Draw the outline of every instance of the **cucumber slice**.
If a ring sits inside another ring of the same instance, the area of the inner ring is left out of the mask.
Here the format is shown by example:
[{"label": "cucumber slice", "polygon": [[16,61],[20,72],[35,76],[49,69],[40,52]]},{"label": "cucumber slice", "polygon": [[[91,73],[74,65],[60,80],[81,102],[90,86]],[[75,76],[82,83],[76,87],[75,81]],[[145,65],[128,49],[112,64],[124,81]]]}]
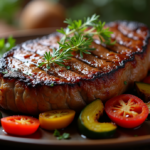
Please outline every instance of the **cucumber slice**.
[{"label": "cucumber slice", "polygon": [[78,126],[79,130],[81,133],[82,134],[89,138],[93,138],[96,139],[101,138],[105,138],[112,137],[114,134],[117,128],[117,126],[113,123],[110,122],[106,123],[98,122],[99,117],[103,114],[104,108],[104,106],[101,100],[99,99],[96,100],[86,106],[81,112],[78,118]]}]

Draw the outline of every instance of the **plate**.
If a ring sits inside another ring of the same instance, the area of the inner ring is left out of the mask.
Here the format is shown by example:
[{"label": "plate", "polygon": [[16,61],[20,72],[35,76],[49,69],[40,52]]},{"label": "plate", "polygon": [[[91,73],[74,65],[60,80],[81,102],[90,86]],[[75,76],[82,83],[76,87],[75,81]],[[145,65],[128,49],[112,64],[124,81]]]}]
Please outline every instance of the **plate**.
[{"label": "plate", "polygon": [[[118,149],[127,149],[140,148],[149,147],[150,139],[150,121],[145,121],[140,127],[133,129],[126,129],[119,127],[118,127],[116,132],[114,136],[110,138],[106,139],[89,139],[79,133],[77,126],[77,120],[78,114],[77,114],[74,120],[67,128],[60,130],[59,130],[62,135],[64,132],[70,133],[70,139],[64,140],[59,140],[53,135],[53,131],[48,131],[41,128],[38,129],[34,134],[27,136],[22,137],[20,136],[13,136],[6,133],[0,125],[0,143],[1,147],[4,146],[4,148],[21,148],[21,150],[26,149],[34,149],[32,148],[40,149],[44,150],[45,149],[53,150],[58,149],[72,150],[83,149],[89,150],[94,149]],[[16,43],[19,44],[28,40],[40,37],[50,33],[54,31],[54,29],[49,29],[48,31],[42,30],[37,33],[37,31],[33,31],[29,34],[24,34],[24,32],[19,32],[17,33],[12,36],[16,39]],[[9,111],[3,110],[1,107],[0,110],[2,113],[3,117],[11,115],[14,115],[14,113]]]},{"label": "plate", "polygon": [[[34,134],[27,136],[13,136],[8,134],[4,131],[2,127],[0,127],[0,145],[4,145],[14,147],[27,149],[31,148],[42,149],[63,149],[61,148],[74,150],[86,148],[87,149],[103,149],[122,148],[120,149],[131,147],[129,148],[136,146],[144,146],[149,143],[150,143],[150,121],[145,121],[140,127],[133,129],[126,129],[119,127],[118,127],[116,132],[114,136],[110,138],[104,139],[89,139],[79,133],[77,126],[77,121],[78,113],[75,117],[74,121],[66,128],[61,130],[59,130],[62,135],[64,132],[70,133],[70,138],[65,140],[59,140],[53,135],[53,131],[48,131],[43,129],[39,127],[39,128]],[[3,110],[1,107],[0,110],[2,113],[3,117],[11,115],[17,115],[17,113],[13,113],[9,111]]]}]

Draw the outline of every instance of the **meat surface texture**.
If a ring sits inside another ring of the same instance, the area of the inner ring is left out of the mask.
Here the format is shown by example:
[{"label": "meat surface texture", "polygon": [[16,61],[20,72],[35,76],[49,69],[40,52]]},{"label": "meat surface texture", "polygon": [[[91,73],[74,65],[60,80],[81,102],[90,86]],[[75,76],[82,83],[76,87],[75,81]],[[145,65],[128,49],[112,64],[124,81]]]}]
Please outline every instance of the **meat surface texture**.
[{"label": "meat surface texture", "polygon": [[121,21],[117,21],[106,24],[113,33],[111,37],[112,41],[116,41],[115,45],[102,45],[96,36],[91,46],[96,49],[89,54],[84,54],[82,59],[76,51],[71,60],[64,60],[64,64],[66,67],[59,66],[55,64],[52,64],[50,69],[47,69],[46,66],[38,67],[39,62],[43,62],[43,55],[47,52],[53,52],[52,49],[59,46],[57,42],[59,41],[62,35],[57,33],[54,33],[38,39],[27,41],[15,47],[11,50],[3,55],[3,56],[0,60],[0,106],[4,109],[32,115],[36,115],[42,112],[54,109],[63,109],[68,108],[76,110],[78,113],[82,109],[89,103],[98,98],[102,100],[104,103],[109,99],[120,94],[134,87],[134,81],[141,81],[147,74],[150,67],[150,33],[148,28],[143,23]]}]

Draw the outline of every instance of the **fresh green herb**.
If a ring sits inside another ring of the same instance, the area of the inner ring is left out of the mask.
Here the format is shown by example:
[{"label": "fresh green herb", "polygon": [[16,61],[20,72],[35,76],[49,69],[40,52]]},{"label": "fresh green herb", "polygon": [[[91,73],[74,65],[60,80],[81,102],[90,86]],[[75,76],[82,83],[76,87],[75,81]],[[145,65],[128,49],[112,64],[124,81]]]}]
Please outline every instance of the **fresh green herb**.
[{"label": "fresh green herb", "polygon": [[55,128],[53,135],[57,137],[60,136],[60,132],[56,129]]},{"label": "fresh green herb", "polygon": [[68,139],[70,136],[70,134],[68,133],[64,133],[61,135],[59,131],[56,129],[55,130],[53,135],[57,137],[58,140],[64,139]]},{"label": "fresh green herb", "polygon": [[70,134],[68,133],[63,133],[62,136],[63,139],[68,139],[70,136]]},{"label": "fresh green herb", "polygon": [[9,72],[7,71],[1,73],[6,74]]},{"label": "fresh green herb", "polygon": [[137,137],[139,135],[134,135],[134,137]]},{"label": "fresh green herb", "polygon": [[50,86],[53,87],[54,85],[54,83],[51,83]]},{"label": "fresh green herb", "polygon": [[66,67],[69,71],[70,67],[70,66],[66,66]]},{"label": "fresh green herb", "polygon": [[[90,19],[90,17],[84,18],[84,22],[82,24],[82,20],[76,20],[72,21],[71,19],[66,19],[64,22],[68,24],[68,27],[65,29],[61,28],[60,30],[56,30],[59,32],[63,34],[64,34],[64,36],[61,40],[61,43],[65,43],[67,40],[67,43],[70,39],[71,38],[70,35],[73,34],[80,37],[80,38],[83,37],[87,40],[88,37],[91,41],[91,42],[93,41],[93,37],[94,35],[98,35],[101,42],[107,44],[114,44],[110,42],[110,37],[112,33],[113,32],[109,31],[109,28],[104,28],[105,24],[105,22],[102,23],[99,19],[99,15],[94,14]],[[90,27],[90,28],[88,31],[87,28]]]},{"label": "fresh green herb", "polygon": [[124,85],[127,85],[127,81],[124,81]]},{"label": "fresh green herb", "polygon": [[0,39],[0,57],[2,57],[4,53],[8,51],[15,46],[15,38],[14,40],[12,36],[9,36],[6,43],[5,44],[5,39],[4,38]]},{"label": "fresh green herb", "polygon": [[53,53],[51,54],[46,52],[44,55],[44,57],[45,61],[40,63],[38,67],[40,67],[46,64],[47,69],[50,69],[51,64],[54,63],[55,63],[61,66],[64,66],[63,61],[69,59],[71,59],[72,55],[72,52],[75,51],[79,53],[82,58],[84,53],[87,54],[91,54],[89,50],[95,50],[95,49],[90,47],[91,44],[94,39],[93,36],[96,35],[98,36],[101,42],[101,43],[108,44],[113,44],[116,42],[111,43],[111,36],[112,32],[108,30],[110,29],[108,28],[104,28],[105,22],[103,24],[100,20],[99,22],[99,15],[95,15],[95,14],[91,16],[93,17],[88,17],[83,20],[85,21],[80,20],[76,20],[66,19],[64,22],[68,24],[68,27],[64,29],[62,27],[60,30],[56,30],[60,33],[64,35],[60,41],[58,42],[59,46],[59,48],[57,49],[53,49]]},{"label": "fresh green herb", "polygon": [[[56,50],[54,49],[53,48],[53,53],[51,54],[46,52],[44,55],[45,62],[40,63],[38,67],[40,67],[44,65],[45,63],[48,70],[49,68],[50,70],[50,65],[51,63],[55,63],[61,66],[65,66],[62,64],[64,59],[70,59],[71,55],[72,57],[71,53],[71,49],[70,48],[68,49],[63,48],[63,49],[60,47],[60,48]],[[61,52],[61,48],[62,50]]]}]

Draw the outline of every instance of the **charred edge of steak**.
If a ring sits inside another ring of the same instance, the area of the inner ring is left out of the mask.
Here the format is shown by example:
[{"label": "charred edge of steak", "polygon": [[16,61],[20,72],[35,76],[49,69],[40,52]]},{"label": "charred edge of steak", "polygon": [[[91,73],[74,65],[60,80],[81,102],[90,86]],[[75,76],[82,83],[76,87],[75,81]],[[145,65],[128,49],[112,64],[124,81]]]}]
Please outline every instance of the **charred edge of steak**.
[{"label": "charred edge of steak", "polygon": [[132,30],[135,30],[141,27],[145,27],[148,28],[144,23],[133,21],[121,20],[117,20],[119,21],[112,22],[114,21],[106,23],[106,25],[112,26],[111,25],[111,24],[118,23],[119,24],[123,24],[128,27]]},{"label": "charred edge of steak", "polygon": [[[31,43],[36,43],[40,40],[44,39],[48,39],[51,36],[55,36],[60,35],[60,34],[56,32],[46,36],[41,37],[43,38],[38,38],[33,40],[29,40],[19,45],[18,45],[10,50],[11,51],[6,52],[0,60],[0,74],[3,75],[3,78],[16,79],[20,81],[23,81],[27,86],[32,87],[43,85],[48,85],[48,86],[52,84],[55,85],[62,85],[67,84],[71,86],[73,86],[76,84],[78,84],[80,87],[80,82],[81,84],[82,80],[88,80],[92,81],[98,78],[102,77],[106,75],[110,75],[111,73],[115,72],[124,67],[126,63],[130,61],[134,61],[135,57],[136,54],[141,55],[142,55],[146,52],[147,46],[149,43],[150,36],[150,32],[147,27],[142,23],[137,22],[119,21],[115,21],[117,22],[111,22],[106,24],[110,26],[115,23],[122,24],[123,24],[128,27],[132,30],[135,30],[141,27],[145,27],[147,29],[146,31],[148,32],[146,38],[142,41],[144,42],[144,46],[142,47],[142,51],[138,52],[140,51],[133,52],[131,56],[127,59],[126,60],[122,60],[121,64],[118,66],[116,66],[116,69],[114,69],[106,73],[98,73],[94,75],[93,76],[91,79],[82,79],[78,82],[73,83],[69,82],[62,82],[58,84],[57,82],[53,81],[49,81],[41,82],[43,81],[37,82],[37,83],[33,85],[30,81],[22,72],[18,72],[4,73],[6,70],[5,68],[7,67],[6,58],[10,56],[16,49],[20,48],[25,45]],[[29,50],[30,52],[30,49],[26,49]]]}]

